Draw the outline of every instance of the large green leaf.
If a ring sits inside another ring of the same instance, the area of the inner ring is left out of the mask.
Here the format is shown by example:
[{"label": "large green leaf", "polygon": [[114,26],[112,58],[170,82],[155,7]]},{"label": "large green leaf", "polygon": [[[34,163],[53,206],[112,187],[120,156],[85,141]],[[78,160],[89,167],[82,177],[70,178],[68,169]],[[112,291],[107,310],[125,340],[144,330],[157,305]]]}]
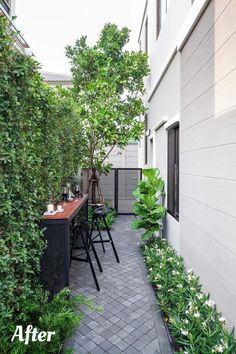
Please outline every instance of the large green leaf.
[{"label": "large green leaf", "polygon": [[145,228],[147,226],[147,222],[145,220],[138,219],[134,220],[131,224],[132,228],[134,229]]},{"label": "large green leaf", "polygon": [[143,169],[142,174],[143,172],[143,175],[149,179],[151,179],[151,180],[158,177],[160,173],[159,169],[155,168],[151,168],[147,169]]},{"label": "large green leaf", "polygon": [[133,211],[135,215],[139,215],[144,217],[148,215],[147,209],[146,209],[145,205],[143,205],[139,203],[135,202],[133,206]]}]

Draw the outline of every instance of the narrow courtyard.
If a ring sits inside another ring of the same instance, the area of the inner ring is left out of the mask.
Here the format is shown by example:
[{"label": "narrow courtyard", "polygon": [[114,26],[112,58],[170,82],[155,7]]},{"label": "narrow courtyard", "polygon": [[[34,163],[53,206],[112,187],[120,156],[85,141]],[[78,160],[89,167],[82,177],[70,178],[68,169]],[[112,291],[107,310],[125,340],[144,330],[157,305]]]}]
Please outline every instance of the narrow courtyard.
[{"label": "narrow courtyard", "polygon": [[140,240],[141,232],[131,230],[130,223],[133,216],[118,216],[112,230],[112,234],[120,259],[120,263],[117,263],[109,243],[105,244],[106,250],[104,254],[100,244],[96,244],[96,249],[103,268],[103,273],[100,273],[95,262],[94,264],[101,290],[99,293],[95,287],[89,264],[80,262],[72,262],[71,271],[71,285],[72,295],[82,293],[87,296],[94,299],[97,304],[104,306],[104,312],[101,314],[86,311],[85,317],[75,335],[70,339],[69,344],[74,348],[76,353],[81,354],[100,354],[104,353],[117,354],[121,353],[134,354],[138,353],[149,354],[171,354],[172,351],[168,335],[155,299],[153,288],[148,282],[146,269],[138,244]]}]

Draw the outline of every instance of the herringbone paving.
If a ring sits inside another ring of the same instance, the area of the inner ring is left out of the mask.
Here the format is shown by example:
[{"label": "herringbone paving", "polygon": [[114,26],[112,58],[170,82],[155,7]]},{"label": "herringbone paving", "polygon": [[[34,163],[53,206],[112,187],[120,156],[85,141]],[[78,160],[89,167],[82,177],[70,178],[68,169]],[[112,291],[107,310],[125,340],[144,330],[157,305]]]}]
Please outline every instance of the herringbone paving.
[{"label": "herringbone paving", "polygon": [[138,245],[141,233],[130,229],[131,216],[119,216],[116,220],[112,233],[113,238],[120,258],[120,263],[117,263],[109,243],[105,245],[107,253],[103,253],[100,243],[95,245],[103,268],[103,273],[100,273],[94,261],[94,265],[101,290],[99,293],[95,288],[89,265],[90,264],[72,261],[71,272],[71,288],[72,294],[82,293],[94,299],[96,303],[104,307],[104,312],[101,314],[85,311],[85,317],[71,342],[77,354],[100,354],[104,353],[113,354],[118,354],[122,353],[133,354],[139,353],[148,354],[170,354],[172,351],[167,333],[162,318],[155,300],[154,292],[147,280],[146,272],[139,246]]}]

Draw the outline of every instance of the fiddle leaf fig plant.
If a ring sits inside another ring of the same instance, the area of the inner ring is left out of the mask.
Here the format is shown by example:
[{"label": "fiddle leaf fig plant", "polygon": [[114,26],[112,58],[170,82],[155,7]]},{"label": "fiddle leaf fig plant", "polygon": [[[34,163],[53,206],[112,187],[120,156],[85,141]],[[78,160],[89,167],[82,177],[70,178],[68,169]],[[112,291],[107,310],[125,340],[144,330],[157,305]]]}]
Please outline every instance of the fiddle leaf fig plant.
[{"label": "fiddle leaf fig plant", "polygon": [[133,206],[133,211],[137,218],[133,221],[131,225],[133,229],[139,229],[141,228],[146,229],[141,239],[145,240],[151,238],[156,232],[160,231],[161,227],[160,221],[164,216],[166,212],[165,207],[160,204],[159,200],[164,194],[164,182],[160,175],[159,169],[155,168],[148,169],[144,169],[143,174],[147,179],[140,181],[137,187],[133,193],[136,199]]}]

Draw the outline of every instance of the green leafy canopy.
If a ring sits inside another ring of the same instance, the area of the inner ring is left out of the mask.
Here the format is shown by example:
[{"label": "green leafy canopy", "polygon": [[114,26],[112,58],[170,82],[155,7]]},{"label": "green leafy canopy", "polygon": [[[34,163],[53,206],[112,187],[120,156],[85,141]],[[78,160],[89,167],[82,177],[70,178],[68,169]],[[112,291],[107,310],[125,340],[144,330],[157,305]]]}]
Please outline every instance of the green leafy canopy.
[{"label": "green leafy canopy", "polygon": [[137,118],[146,111],[142,99],[144,92],[144,77],[148,75],[149,71],[147,63],[147,56],[142,52],[127,51],[123,48],[128,43],[130,31],[126,28],[119,29],[115,24],[106,24],[102,30],[99,38],[95,45],[89,46],[85,37],[81,37],[76,43],[74,47],[68,46],[66,51],[72,65],[73,85],[74,96],[80,108],[81,118],[83,122],[84,152],[82,159],[83,166],[87,168],[95,168],[101,172],[106,164],[109,153],[116,145],[123,149],[128,144],[130,140],[138,140],[141,136],[143,132],[143,124]]}]

